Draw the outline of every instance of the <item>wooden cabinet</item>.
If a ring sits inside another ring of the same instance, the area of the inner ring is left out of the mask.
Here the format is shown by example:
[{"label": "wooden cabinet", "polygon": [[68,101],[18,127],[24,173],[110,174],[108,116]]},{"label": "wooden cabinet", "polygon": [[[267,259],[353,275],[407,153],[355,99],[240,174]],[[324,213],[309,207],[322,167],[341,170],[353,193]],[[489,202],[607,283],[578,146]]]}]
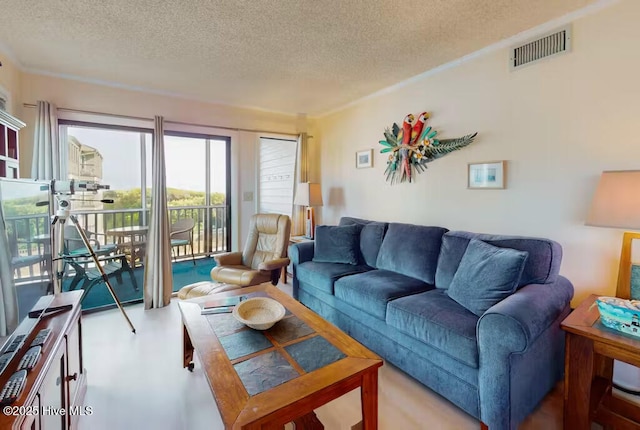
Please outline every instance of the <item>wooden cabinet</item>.
[{"label": "wooden cabinet", "polygon": [[26,124],[2,110],[0,110],[0,177],[13,178],[19,178],[19,139],[18,135],[21,128],[25,127]]},{"label": "wooden cabinet", "polygon": [[[8,368],[0,376],[0,387],[4,385],[9,376],[16,370],[20,358],[40,329],[51,328],[51,333],[42,350],[42,354],[37,364],[28,374],[25,388],[21,395],[11,406],[25,409],[30,413],[16,416],[0,414],[0,429],[41,430],[64,430],[77,428],[78,418],[86,412],[83,402],[86,389],[86,371],[83,367],[82,354],[81,300],[82,290],[56,294],[50,306],[72,305],[72,309],[54,316],[42,318],[33,330],[16,358],[11,360]],[[43,303],[47,303],[46,298],[52,296],[46,296],[33,307],[38,308]],[[37,409],[37,414],[32,412]]]}]

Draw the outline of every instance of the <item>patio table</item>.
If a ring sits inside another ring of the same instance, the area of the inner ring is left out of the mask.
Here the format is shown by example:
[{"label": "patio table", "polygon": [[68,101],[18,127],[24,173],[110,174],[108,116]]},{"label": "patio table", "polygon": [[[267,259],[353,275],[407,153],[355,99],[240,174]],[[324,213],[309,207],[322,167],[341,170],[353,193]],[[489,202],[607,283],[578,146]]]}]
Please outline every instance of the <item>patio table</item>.
[{"label": "patio table", "polygon": [[[106,234],[115,237],[119,248],[123,249],[130,248],[130,267],[135,268],[135,261],[138,255],[136,252],[136,248],[143,248],[146,244],[146,234],[148,230],[148,226],[127,226],[123,227],[118,227],[107,230]],[[128,238],[128,241],[124,240]]]}]

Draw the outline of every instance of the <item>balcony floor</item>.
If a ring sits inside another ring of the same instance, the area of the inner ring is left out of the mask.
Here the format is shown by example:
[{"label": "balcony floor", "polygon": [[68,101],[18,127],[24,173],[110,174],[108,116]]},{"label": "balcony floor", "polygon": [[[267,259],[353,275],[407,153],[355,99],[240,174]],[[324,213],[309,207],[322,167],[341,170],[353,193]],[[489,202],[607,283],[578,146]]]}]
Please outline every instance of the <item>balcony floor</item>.
[{"label": "balcony floor", "polygon": [[[197,282],[210,280],[210,271],[215,266],[215,262],[213,258],[198,258],[194,267],[192,260],[179,261],[172,264],[173,280],[173,291],[177,291],[182,287],[189,284]],[[110,282],[114,289],[119,300],[123,303],[128,303],[142,300],[142,295],[144,271],[144,267],[138,267],[134,269],[134,274],[138,287],[138,292],[134,289],[128,274],[123,274],[123,281],[120,285],[115,278],[110,278]],[[107,308],[115,306],[115,303],[104,283],[100,283],[92,287],[83,301],[82,306],[83,310],[98,310],[102,308]],[[67,291],[71,282],[71,278],[63,282],[63,291]]]}]

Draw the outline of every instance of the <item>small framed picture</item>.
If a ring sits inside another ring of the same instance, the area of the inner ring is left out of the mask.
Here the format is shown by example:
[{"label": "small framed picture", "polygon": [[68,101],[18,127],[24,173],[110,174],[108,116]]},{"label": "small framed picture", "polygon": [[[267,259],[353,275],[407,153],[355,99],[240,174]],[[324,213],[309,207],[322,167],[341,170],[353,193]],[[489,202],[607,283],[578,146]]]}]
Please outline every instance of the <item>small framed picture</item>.
[{"label": "small framed picture", "polygon": [[373,166],[372,157],[373,159],[373,149],[366,149],[368,150],[356,151],[356,168],[369,168]]},{"label": "small framed picture", "polygon": [[467,189],[502,189],[506,188],[506,160],[496,161],[474,163],[468,163],[468,168]]}]

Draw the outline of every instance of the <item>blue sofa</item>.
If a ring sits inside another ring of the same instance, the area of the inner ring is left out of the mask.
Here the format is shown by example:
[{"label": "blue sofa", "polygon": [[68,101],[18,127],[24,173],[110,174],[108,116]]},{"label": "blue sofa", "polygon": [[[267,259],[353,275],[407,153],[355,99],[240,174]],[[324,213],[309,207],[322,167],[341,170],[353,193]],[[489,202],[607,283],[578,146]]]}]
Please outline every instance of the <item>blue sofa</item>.
[{"label": "blue sofa", "polygon": [[[384,358],[479,420],[491,429],[514,429],[528,416],[562,376],[564,367],[564,335],[559,323],[569,314],[573,285],[559,274],[562,252],[560,244],[547,239],[481,234],[399,223],[385,223],[343,216],[339,226],[357,225],[359,229],[359,252],[356,264],[314,261],[314,242],[292,244],[288,250],[293,266],[293,293],[295,298]],[[527,251],[517,290],[478,316],[451,298],[447,292],[472,238],[502,249]]]}]

